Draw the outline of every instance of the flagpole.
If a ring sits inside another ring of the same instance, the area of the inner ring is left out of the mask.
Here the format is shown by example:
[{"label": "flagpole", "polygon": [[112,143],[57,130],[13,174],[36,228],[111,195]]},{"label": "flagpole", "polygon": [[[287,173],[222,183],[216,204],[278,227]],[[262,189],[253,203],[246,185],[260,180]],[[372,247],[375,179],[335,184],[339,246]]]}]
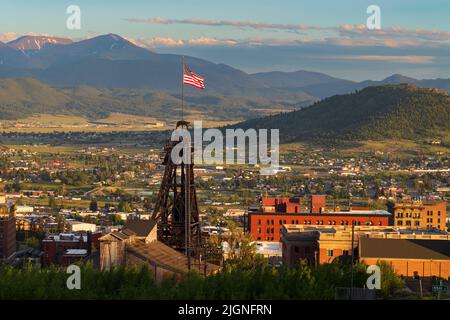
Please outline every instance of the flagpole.
[{"label": "flagpole", "polygon": [[182,69],[181,86],[181,99],[182,109],[181,111],[182,115],[182,119],[180,120],[184,121],[184,63],[184,56],[182,56]]},{"label": "flagpole", "polygon": [[[184,205],[185,209],[184,211],[185,217],[184,216],[185,222],[185,248],[187,259],[187,265],[189,271],[191,268],[191,263],[190,236],[191,232],[190,219],[190,167],[191,169],[190,163],[184,163],[185,172],[184,176],[185,182],[184,180],[185,201]],[[185,67],[184,56],[182,56],[182,73],[181,90],[182,112],[182,121],[184,121],[184,71]],[[191,146],[189,146],[189,151],[190,153]]]}]

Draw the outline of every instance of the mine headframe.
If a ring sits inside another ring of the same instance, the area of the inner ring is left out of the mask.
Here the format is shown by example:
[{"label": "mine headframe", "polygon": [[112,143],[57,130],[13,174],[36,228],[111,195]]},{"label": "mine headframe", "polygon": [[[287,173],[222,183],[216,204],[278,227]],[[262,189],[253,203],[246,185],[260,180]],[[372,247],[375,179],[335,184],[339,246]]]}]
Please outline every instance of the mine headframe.
[{"label": "mine headframe", "polygon": [[[169,140],[164,149],[164,154],[163,165],[165,165],[165,169],[152,217],[158,221],[158,240],[166,244],[179,251],[184,252],[190,257],[197,256],[201,243],[201,233],[199,219],[198,205],[194,180],[193,163],[193,150],[192,145],[188,148],[191,153],[191,159],[190,163],[181,162],[180,164],[174,163],[171,154],[173,149],[177,144],[182,142],[182,137],[177,141]],[[183,121],[178,121],[176,128],[189,129],[189,122]]]}]

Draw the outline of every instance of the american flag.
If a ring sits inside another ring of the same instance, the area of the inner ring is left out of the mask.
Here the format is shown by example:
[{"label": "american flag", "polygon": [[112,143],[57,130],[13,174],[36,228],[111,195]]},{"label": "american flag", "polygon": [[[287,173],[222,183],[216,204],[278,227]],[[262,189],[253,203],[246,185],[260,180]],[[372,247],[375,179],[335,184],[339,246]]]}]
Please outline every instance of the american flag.
[{"label": "american flag", "polygon": [[183,84],[191,85],[192,86],[202,90],[205,89],[204,78],[201,77],[194,73],[184,64],[183,67]]}]

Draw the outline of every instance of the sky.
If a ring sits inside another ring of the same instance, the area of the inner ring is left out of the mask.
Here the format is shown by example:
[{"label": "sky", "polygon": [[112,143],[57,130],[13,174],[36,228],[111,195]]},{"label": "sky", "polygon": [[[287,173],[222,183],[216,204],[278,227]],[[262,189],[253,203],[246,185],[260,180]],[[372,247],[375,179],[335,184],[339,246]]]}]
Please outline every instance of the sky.
[{"label": "sky", "polygon": [[[278,70],[285,71],[306,70],[323,72],[338,77],[355,80],[373,79],[378,80],[395,73],[418,78],[450,78],[450,0],[344,0],[338,1],[268,0],[163,0],[130,0],[126,1],[84,0],[0,0],[0,41],[8,42],[22,35],[48,35],[65,37],[80,40],[108,33],[114,33],[155,52],[191,55],[218,63],[224,63],[251,73]],[[66,10],[69,5],[78,5],[81,11],[81,30],[69,30],[66,26],[67,15]],[[366,11],[371,4],[380,7],[380,30],[369,30],[365,23],[370,15]]]}]

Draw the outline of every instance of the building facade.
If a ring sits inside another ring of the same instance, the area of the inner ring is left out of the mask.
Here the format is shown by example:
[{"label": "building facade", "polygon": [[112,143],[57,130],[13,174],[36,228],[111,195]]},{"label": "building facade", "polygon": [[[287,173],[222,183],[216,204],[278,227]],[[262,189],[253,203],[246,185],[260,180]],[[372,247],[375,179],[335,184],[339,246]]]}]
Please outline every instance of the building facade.
[{"label": "building facade", "polygon": [[279,241],[282,236],[283,225],[290,224],[294,225],[327,226],[351,226],[353,221],[358,226],[388,226],[391,214],[386,211],[380,210],[375,210],[371,211],[356,211],[342,212],[312,213],[249,213],[249,231],[255,241]]},{"label": "building facade", "polygon": [[[403,228],[368,226],[355,226],[353,236],[353,246],[352,242],[352,228],[347,226],[341,227],[290,225],[284,225],[283,230],[282,246],[283,256],[283,262],[289,267],[295,266],[300,260],[306,260],[312,264],[319,264],[330,263],[336,260],[343,262],[349,262],[353,251],[355,260],[359,258],[363,263],[374,264],[379,260],[391,258],[392,261],[407,258],[413,261],[412,257],[419,257],[423,260],[433,261],[437,259],[444,260],[446,255],[450,255],[450,235],[443,231],[433,231],[425,229],[412,231],[408,228]],[[361,244],[364,239],[374,239],[373,242],[386,239],[393,241],[380,242],[379,246],[371,246],[369,255],[366,245],[361,252]],[[441,268],[441,272],[430,272],[436,276],[446,276],[447,272]],[[426,248],[434,246],[440,249],[440,254],[436,248],[434,253]],[[397,269],[406,276],[411,274],[402,269]],[[396,254],[391,254],[392,248],[396,248]],[[399,268],[405,265],[403,261],[399,263]],[[410,266],[416,262],[408,261]],[[427,273],[418,273],[429,275],[429,268]]]},{"label": "building facade", "polygon": [[58,265],[66,265],[70,259],[68,259],[70,256],[70,252],[75,252],[72,250],[85,250],[87,256],[91,251],[91,239],[88,238],[93,236],[91,235],[81,235],[70,233],[63,233],[56,235],[52,235],[42,241],[43,252],[42,259],[42,266],[48,266],[53,264]]},{"label": "building facade", "polygon": [[408,282],[421,280],[421,285],[425,288],[430,289],[434,278],[448,280],[450,279],[450,238],[445,236],[431,237],[433,238],[421,237],[414,239],[386,239],[364,238],[360,240],[359,253],[360,261],[368,265],[375,264],[381,261],[388,263],[397,274]]},{"label": "building facade", "polygon": [[446,201],[441,202],[431,203],[424,203],[420,202],[416,203],[397,203],[394,208],[394,225],[399,227],[420,228],[429,228],[427,229],[436,228],[442,230],[446,230]]},{"label": "building facade", "polygon": [[327,204],[325,195],[311,195],[309,205],[303,207],[300,198],[285,198],[261,197],[261,206],[259,210],[249,210],[247,225],[250,233],[255,241],[280,241],[282,235],[283,225],[289,224],[296,225],[321,226],[346,226],[354,224],[358,226],[386,226],[390,224],[391,216],[389,212],[382,210],[359,210],[339,211],[327,210],[326,206]]}]

